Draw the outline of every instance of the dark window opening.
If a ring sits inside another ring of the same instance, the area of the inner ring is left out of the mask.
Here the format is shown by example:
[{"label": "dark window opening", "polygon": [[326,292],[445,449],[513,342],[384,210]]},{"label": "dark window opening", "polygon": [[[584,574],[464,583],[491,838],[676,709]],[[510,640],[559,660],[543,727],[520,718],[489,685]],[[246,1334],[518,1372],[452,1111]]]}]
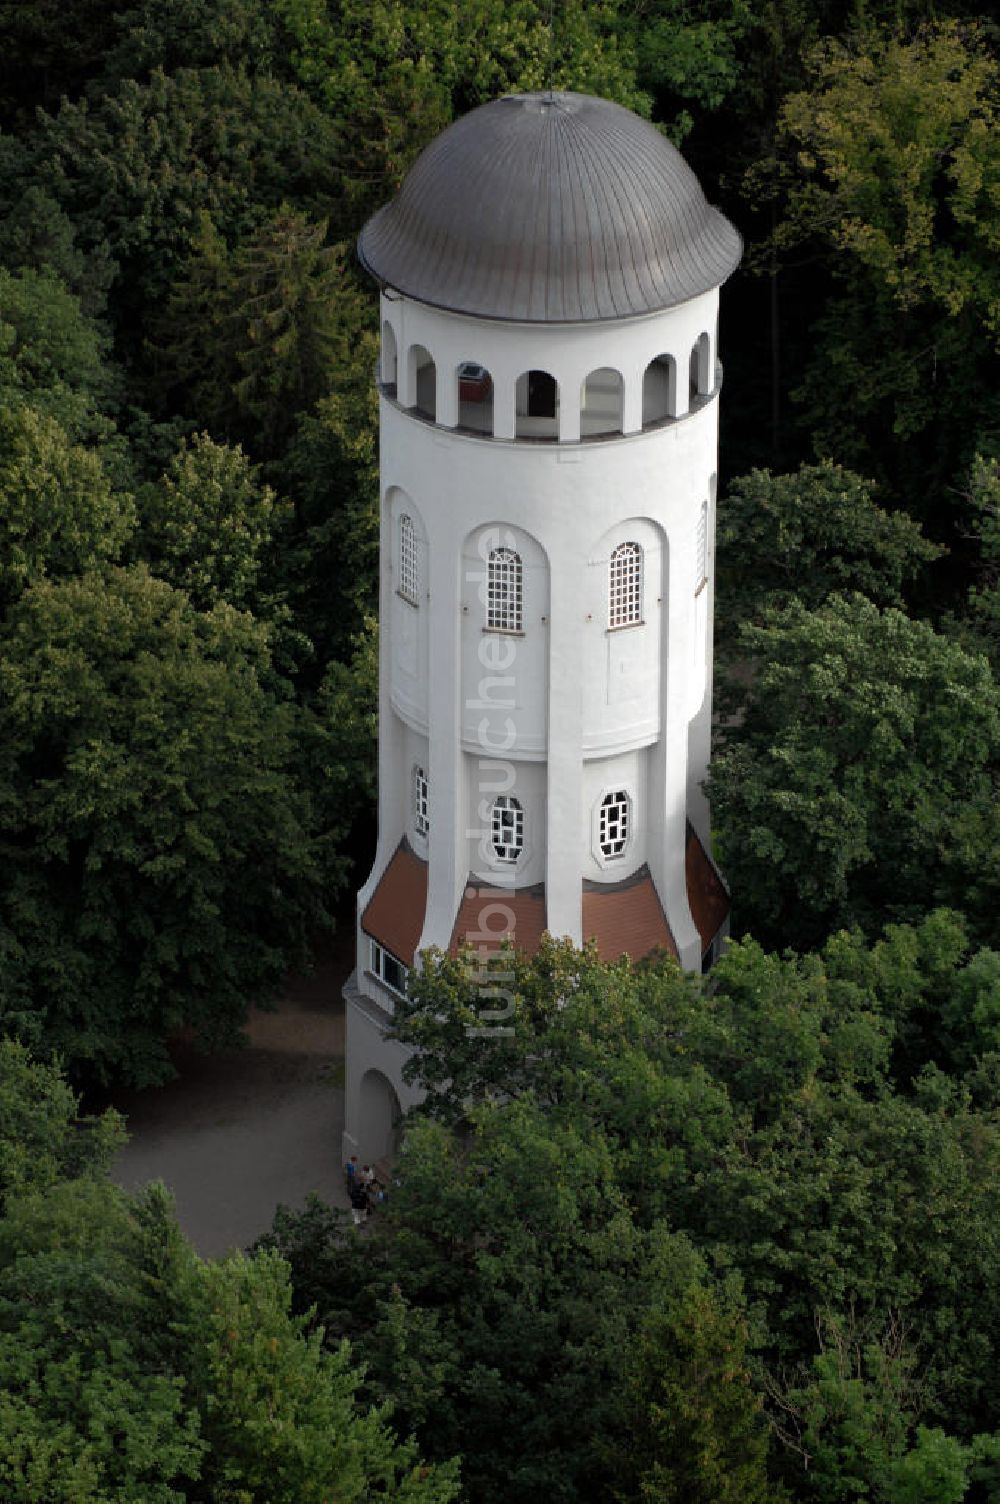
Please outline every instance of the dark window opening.
[{"label": "dark window opening", "polygon": [[556,383],[554,377],[547,372],[532,370],[528,374],[527,415],[531,417],[552,418],[556,417]]}]

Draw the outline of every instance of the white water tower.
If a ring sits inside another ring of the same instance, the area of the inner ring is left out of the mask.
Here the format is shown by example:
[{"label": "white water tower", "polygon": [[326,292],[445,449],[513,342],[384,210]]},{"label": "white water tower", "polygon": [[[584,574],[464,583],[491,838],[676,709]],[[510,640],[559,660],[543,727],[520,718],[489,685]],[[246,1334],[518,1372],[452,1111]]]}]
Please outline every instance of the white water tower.
[{"label": "white water tower", "polygon": [[[358,897],[357,971],[346,986],[346,1151],[373,1160],[391,1151],[395,1119],[414,1097],[400,1076],[406,1052],[386,1035],[407,969],[424,947],[494,949],[503,936],[530,952],[545,930],[578,943],[594,938],[604,959],[668,948],[691,970],[710,964],[725,930],[729,903],[709,855],[708,812],[700,786],[707,770],[711,720],[714,521],[721,372],[718,356],[719,287],[739,263],[741,240],[674,148],[648,123],[608,100],[554,92],[499,98],[452,124],[420,155],[394,200],[368,222],[358,242],[361,261],[381,286],[381,539],[378,847],[371,875]],[[504,1001],[483,986],[483,1028],[503,1028]]]}]

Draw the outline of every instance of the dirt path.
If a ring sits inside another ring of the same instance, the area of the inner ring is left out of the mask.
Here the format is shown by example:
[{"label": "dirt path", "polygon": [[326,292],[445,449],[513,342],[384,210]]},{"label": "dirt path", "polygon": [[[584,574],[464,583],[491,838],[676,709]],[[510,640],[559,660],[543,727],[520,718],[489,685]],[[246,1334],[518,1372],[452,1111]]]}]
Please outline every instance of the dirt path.
[{"label": "dirt path", "polygon": [[126,1115],[130,1141],[115,1164],[114,1177],[127,1190],[160,1178],[174,1193],[181,1227],[201,1255],[216,1256],[246,1246],[269,1227],[277,1204],[299,1206],[313,1189],[327,1200],[345,1206],[339,1159],[343,1116],[343,1006],[340,990],[353,961],[353,934],[337,936],[336,950],[307,978],[294,978],[277,1012],[251,1014],[248,1047],[208,1057],[183,1048],[175,1054],[179,1077],[163,1087],[116,1097],[114,1104]]}]

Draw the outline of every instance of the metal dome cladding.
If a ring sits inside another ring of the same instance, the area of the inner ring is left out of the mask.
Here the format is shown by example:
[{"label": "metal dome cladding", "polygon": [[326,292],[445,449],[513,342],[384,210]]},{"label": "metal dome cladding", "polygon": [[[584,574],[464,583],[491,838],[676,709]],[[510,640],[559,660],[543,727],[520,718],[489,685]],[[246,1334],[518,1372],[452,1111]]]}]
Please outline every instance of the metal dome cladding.
[{"label": "metal dome cladding", "polygon": [[379,282],[425,303],[481,318],[542,323],[587,322],[643,315],[681,303],[722,283],[738,265],[743,244],[737,231],[719,210],[709,205],[695,176],[678,151],[652,125],[612,101],[574,93],[550,92],[505,96],[474,110],[451,125],[424,150],[407,175],[396,198],[370,218],[357,243],[361,262]]}]

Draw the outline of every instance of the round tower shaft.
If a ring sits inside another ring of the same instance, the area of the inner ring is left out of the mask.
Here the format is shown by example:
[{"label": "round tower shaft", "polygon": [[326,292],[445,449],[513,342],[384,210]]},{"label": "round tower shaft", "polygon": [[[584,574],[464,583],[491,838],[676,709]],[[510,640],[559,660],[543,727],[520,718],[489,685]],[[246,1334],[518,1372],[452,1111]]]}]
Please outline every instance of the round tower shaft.
[{"label": "round tower shaft", "polygon": [[609,101],[548,93],[497,100],[454,124],[420,156],[395,200],[368,222],[359,244],[360,258],[381,284],[380,436],[381,506],[379,833],[375,864],[358,900],[358,967],[347,988],[346,1150],[372,1158],[390,1151],[395,1117],[412,1096],[401,1080],[404,1051],[386,1036],[407,969],[422,950],[471,948],[481,970],[484,1032],[509,1028],[509,1003],[489,960],[502,940],[532,952],[544,932],[595,943],[604,959],[668,949],[691,970],[711,963],[725,929],[729,901],[709,855],[708,811],[701,788],[709,757],[714,523],[721,374],[717,345],[719,286],[739,261],[740,241],[676,152],[652,127]]}]

